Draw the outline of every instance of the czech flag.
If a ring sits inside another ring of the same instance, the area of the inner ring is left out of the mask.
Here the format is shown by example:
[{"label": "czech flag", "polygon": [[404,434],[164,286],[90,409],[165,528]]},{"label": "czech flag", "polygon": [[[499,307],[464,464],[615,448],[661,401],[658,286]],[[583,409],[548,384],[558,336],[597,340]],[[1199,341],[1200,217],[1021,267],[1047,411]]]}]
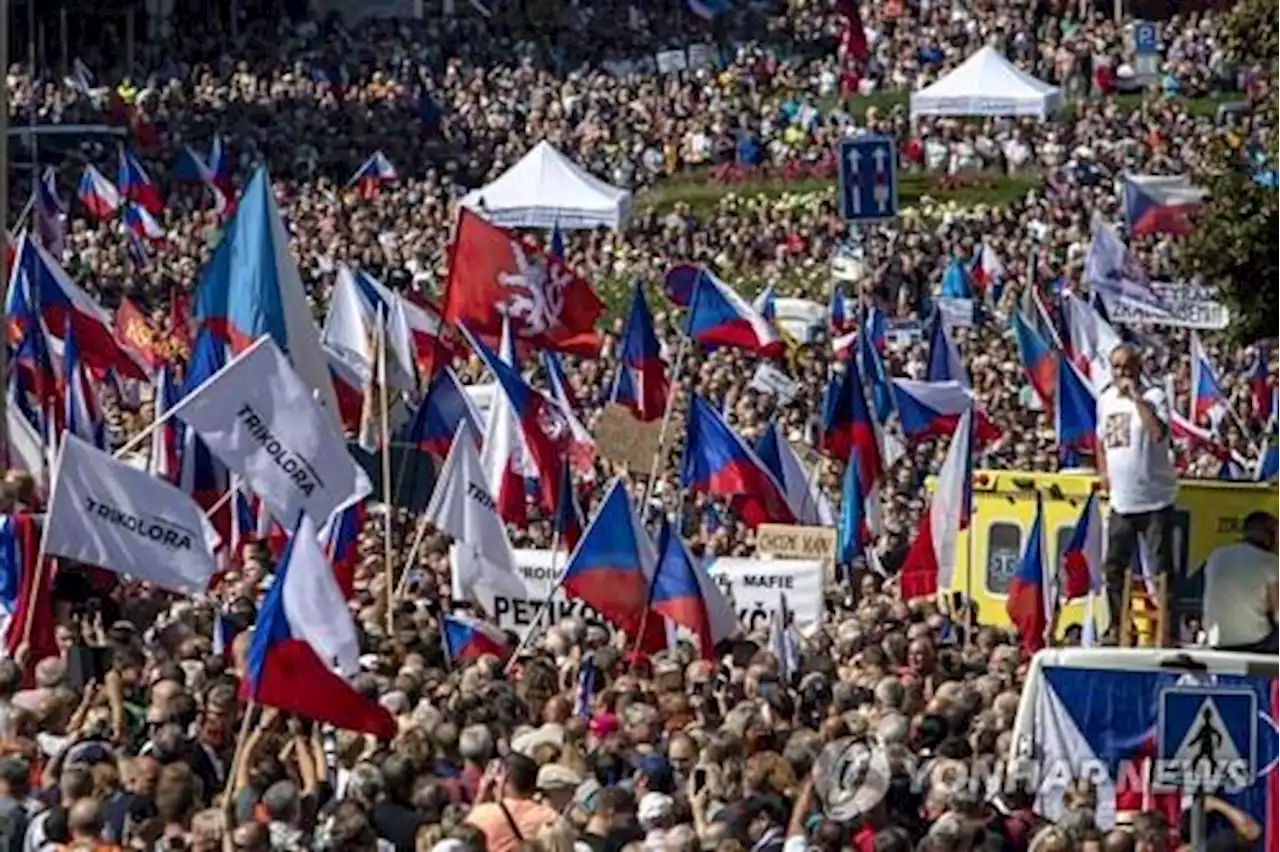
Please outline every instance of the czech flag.
[{"label": "czech flag", "polygon": [[776,296],[774,287],[771,283],[765,287],[752,302],[752,307],[771,325],[777,326],[776,307]]},{"label": "czech flag", "polygon": [[517,369],[506,363],[463,324],[460,329],[478,356],[495,378],[494,393],[502,395],[513,416],[523,443],[523,449],[537,474],[539,503],[546,512],[554,512],[556,507],[555,493],[561,459],[565,456],[571,436],[568,424],[555,403],[526,384]]},{"label": "czech flag", "polygon": [[580,600],[632,635],[637,635],[643,623],[645,627],[644,650],[659,650],[666,646],[665,631],[657,619],[646,619],[650,586],[657,560],[653,544],[637,516],[626,488],[621,480],[614,480],[567,564],[561,584],[569,597]]},{"label": "czech flag", "polygon": [[980,245],[977,255],[970,266],[970,277],[974,286],[986,296],[990,301],[997,302],[1002,294],[1002,287],[1005,268],[999,257],[991,247],[984,242]]},{"label": "czech flag", "polygon": [[387,320],[390,350],[394,353],[402,372],[411,374],[416,361],[417,372],[425,380],[450,362],[453,354],[443,340],[443,326],[439,314],[435,309],[412,298],[411,294],[395,292],[363,270],[341,266],[338,275],[339,284],[352,290],[366,327],[374,320],[380,311]]},{"label": "czech flag", "polygon": [[442,635],[446,654],[451,665],[455,665],[461,661],[474,660],[486,655],[492,655],[502,659],[506,658],[508,642],[506,635],[496,627],[474,618],[456,612],[442,615]]},{"label": "czech flag", "polygon": [[725,346],[743,349],[764,357],[771,357],[782,354],[784,346],[772,325],[735,291],[704,268],[697,277],[691,300],[687,322],[687,335],[707,347]]},{"label": "czech flag", "polygon": [[1203,189],[1193,186],[1187,176],[1125,175],[1123,186],[1123,204],[1127,228],[1130,234],[1137,236],[1159,233],[1186,236],[1191,231],[1191,215],[1197,211],[1207,195]]},{"label": "czech flag", "polygon": [[887,423],[894,411],[894,402],[892,390],[888,380],[886,368],[880,351],[876,348],[869,323],[864,323],[862,332],[857,335],[858,353],[858,366],[868,385],[868,390],[877,421],[882,426]]},{"label": "czech flag", "polygon": [[322,536],[325,546],[325,554],[329,561],[344,599],[352,600],[354,596],[354,581],[359,559],[358,545],[360,535],[365,523],[367,513],[364,501],[357,501],[340,510],[328,522]]},{"label": "czech flag", "polygon": [[1103,529],[1103,521],[1096,492],[1091,491],[1073,528],[1071,537],[1061,558],[1064,581],[1062,587],[1063,597],[1069,600],[1082,597],[1102,590],[1103,578],[1102,572],[1105,543]]},{"label": "czech flag", "polygon": [[1057,380],[1057,364],[1053,351],[1021,311],[1015,311],[1013,317],[1013,327],[1016,339],[1020,362],[1034,391],[1045,409],[1052,410]]},{"label": "czech flag", "polygon": [[451,368],[444,368],[432,381],[408,428],[408,441],[419,449],[442,458],[446,456],[458,429],[464,425],[469,427],[478,444],[482,431],[479,424],[479,416],[470,398]]},{"label": "czech flag", "polygon": [[977,406],[977,402],[970,390],[958,381],[918,381],[906,379],[892,379],[890,383],[904,436],[910,441],[952,435],[962,413],[972,408],[974,412],[974,436],[980,445],[988,445],[1001,438],[1001,431]]},{"label": "czech flag", "polygon": [[1096,447],[1097,411],[1096,397],[1090,384],[1079,373],[1064,353],[1058,352],[1058,380],[1053,409],[1056,435],[1060,461],[1064,468],[1082,466],[1082,456],[1094,456]]},{"label": "czech flag", "polygon": [[65,223],[64,218],[67,211],[59,194],[57,184],[57,170],[52,167],[46,167],[37,183],[32,209],[35,227],[42,243],[54,257],[63,258],[65,249]]},{"label": "czech flag", "polygon": [[1021,647],[1026,654],[1031,654],[1045,647],[1051,614],[1054,610],[1053,588],[1047,581],[1045,563],[1043,509],[1042,501],[1037,491],[1035,517],[1024,550],[1010,586],[1006,606],[1007,612],[1018,633]]},{"label": "czech flag", "polygon": [[365,198],[371,198],[376,197],[379,186],[385,183],[392,183],[400,179],[399,172],[382,151],[378,149],[355,171],[347,186],[357,185]]},{"label": "czech flag", "polygon": [[153,243],[163,242],[165,238],[165,230],[147,210],[136,202],[131,201],[124,206],[123,221],[127,228],[140,238]]},{"label": "czech flag", "polygon": [[119,153],[119,163],[117,181],[120,197],[135,202],[154,215],[159,215],[164,206],[158,189],[138,160],[122,146]]},{"label": "czech flag", "polygon": [[259,168],[246,188],[236,213],[224,230],[223,237],[201,275],[196,296],[194,315],[231,344],[233,353],[238,354],[266,334],[287,354],[295,371],[314,392],[320,405],[329,411],[337,426],[339,410],[326,356],[320,344],[320,335],[312,315],[311,306],[297,267],[289,251],[288,235],[279,212],[266,168]]},{"label": "czech flag", "polygon": [[613,388],[612,401],[630,409],[638,420],[648,423],[660,419],[665,412],[670,385],[667,378],[651,316],[641,285],[637,282],[620,344],[619,365]]},{"label": "czech flag", "polygon": [[780,424],[775,420],[770,422],[756,442],[754,449],[761,461],[781,486],[797,523],[803,525],[832,527],[835,522],[834,512],[830,503],[822,492],[816,477],[809,474],[782,433]]},{"label": "czech flag", "polygon": [[[78,288],[45,249],[24,235],[19,241],[10,283],[10,303],[16,292],[22,294],[45,320],[45,325],[54,338],[70,325],[76,336],[84,362],[96,376],[104,376],[112,367],[121,377],[147,381],[146,366],[134,359],[115,337],[114,324],[110,314],[89,294]],[[14,282],[27,280],[26,291],[14,286]],[[10,318],[19,315],[13,311],[7,311]]]},{"label": "czech flag", "polygon": [[[176,486],[179,480],[181,465],[182,427],[176,418],[170,418],[153,431],[148,468],[152,475]],[[154,398],[154,416],[157,421],[180,400],[181,393],[170,366],[164,364],[156,371]]]},{"label": "czech flag", "polygon": [[694,395],[688,412],[685,450],[682,461],[681,484],[685,487],[730,498],[748,527],[754,529],[761,523],[795,523],[795,517],[781,485],[761,460],[724,421],[716,410],[701,397]]},{"label": "czech flag", "polygon": [[689,631],[696,639],[703,660],[716,660],[716,644],[731,634],[736,626],[736,616],[719,586],[706,572],[696,565],[680,537],[668,520],[664,517],[659,536],[658,557],[650,598],[650,611]]},{"label": "czech flag", "polygon": [[822,429],[818,449],[826,455],[844,459],[850,457],[856,446],[862,465],[862,484],[865,491],[870,491],[883,472],[884,465],[879,434],[867,404],[859,370],[855,361],[851,361],[846,365],[843,375],[828,385],[823,404]]},{"label": "czech flag", "polygon": [[567,459],[561,466],[561,473],[557,490],[557,505],[554,522],[554,532],[558,537],[562,547],[571,553],[580,541],[585,524],[582,511],[572,477],[572,468]]},{"label": "czech flag", "polygon": [[212,179],[212,171],[202,156],[187,145],[184,145],[178,155],[171,175],[174,180],[182,183],[195,184],[203,183]]},{"label": "czech flag", "polygon": [[[224,464],[216,458],[194,430],[184,428],[181,455],[181,472],[177,485],[207,511],[217,505],[230,486],[230,475]],[[182,397],[188,397],[226,365],[226,345],[207,328],[199,333],[191,358],[187,366]],[[211,519],[223,540],[230,539],[231,513],[224,507]]]},{"label": "czech flag", "polygon": [[375,700],[356,691],[346,679],[359,671],[359,640],[347,604],[320,546],[314,522],[305,515],[301,517],[275,572],[274,581],[259,611],[250,646],[242,690],[244,698],[345,730],[367,733],[384,740],[391,740],[398,730],[392,715]]},{"label": "czech flag", "polygon": [[961,361],[958,351],[946,330],[939,310],[931,324],[926,373],[925,379],[930,382],[955,381],[966,387],[970,386],[969,376]]},{"label": "czech flag", "polygon": [[[40,547],[40,521],[35,514],[18,513],[0,516],[0,599],[8,617],[3,622],[3,641],[9,657],[13,658],[21,644],[28,644],[29,655],[23,684],[33,686],[34,663],[47,657],[55,657],[59,654],[55,636],[55,620],[52,601],[55,562],[47,561],[44,570],[37,570]],[[31,625],[30,630],[23,630],[28,621]]]},{"label": "czech flag", "polygon": [[592,434],[575,414],[579,406],[561,362],[558,354],[552,351],[542,351],[541,359],[551,393],[549,398],[559,407],[559,412],[568,428],[567,455],[575,470],[585,477],[593,476],[596,454],[596,442]]},{"label": "czech flag", "polygon": [[105,449],[106,440],[105,425],[97,395],[83,366],[72,325],[69,319],[64,337],[63,372],[64,387],[63,428],[101,450]]},{"label": "czech flag", "polygon": [[1191,373],[1192,403],[1191,420],[1198,424],[1210,423],[1215,430],[1230,411],[1229,401],[1197,334],[1193,332],[1191,336]]},{"label": "czech flag", "polygon": [[958,533],[968,528],[972,512],[972,454],[973,408],[966,408],[957,423],[927,511],[921,514],[916,535],[901,568],[900,589],[904,601],[951,590],[958,561]]},{"label": "czech flag", "polygon": [[98,221],[106,221],[113,217],[121,205],[121,195],[115,186],[93,165],[87,164],[83,172],[77,190],[77,197],[90,214]]}]

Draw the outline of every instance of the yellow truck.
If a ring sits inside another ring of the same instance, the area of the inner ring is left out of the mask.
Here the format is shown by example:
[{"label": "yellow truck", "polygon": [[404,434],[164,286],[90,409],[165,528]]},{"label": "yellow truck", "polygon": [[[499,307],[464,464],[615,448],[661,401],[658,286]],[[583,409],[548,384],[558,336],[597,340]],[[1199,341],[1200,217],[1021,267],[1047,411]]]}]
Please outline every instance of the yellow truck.
[{"label": "yellow truck", "polygon": [[[1001,627],[1010,626],[1005,599],[1034,519],[1036,492],[1043,499],[1047,571],[1058,578],[1058,567],[1086,498],[1100,483],[1092,472],[1029,473],[995,470],[974,471],[973,515],[969,531],[961,533],[957,546],[957,567],[950,590],[975,600],[980,623]],[[1170,631],[1176,641],[1184,616],[1200,613],[1204,579],[1199,572],[1209,554],[1217,547],[1238,540],[1243,518],[1255,510],[1277,512],[1278,497],[1276,484],[1203,480],[1182,480],[1177,501],[1173,545],[1174,573],[1168,588],[1173,607]],[[1058,638],[1070,627],[1084,624],[1087,603],[1076,599],[1061,608],[1057,625]],[[1100,634],[1110,622],[1104,595],[1094,603],[1095,623]],[[1107,512],[1104,498],[1101,508],[1105,522]]]}]

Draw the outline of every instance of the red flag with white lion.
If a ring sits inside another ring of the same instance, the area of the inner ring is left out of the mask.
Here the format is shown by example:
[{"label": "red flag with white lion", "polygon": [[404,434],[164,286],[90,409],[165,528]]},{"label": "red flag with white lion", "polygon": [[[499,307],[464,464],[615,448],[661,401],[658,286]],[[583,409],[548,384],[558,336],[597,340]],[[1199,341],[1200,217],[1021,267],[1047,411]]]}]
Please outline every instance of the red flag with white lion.
[{"label": "red flag with white lion", "polygon": [[597,357],[601,341],[594,327],[604,308],[588,282],[559,260],[525,238],[491,224],[469,210],[462,209],[451,248],[443,311],[445,322],[465,324],[487,342],[493,343],[500,337],[503,317],[510,317],[512,330],[522,345],[538,349],[552,349],[586,357]]}]

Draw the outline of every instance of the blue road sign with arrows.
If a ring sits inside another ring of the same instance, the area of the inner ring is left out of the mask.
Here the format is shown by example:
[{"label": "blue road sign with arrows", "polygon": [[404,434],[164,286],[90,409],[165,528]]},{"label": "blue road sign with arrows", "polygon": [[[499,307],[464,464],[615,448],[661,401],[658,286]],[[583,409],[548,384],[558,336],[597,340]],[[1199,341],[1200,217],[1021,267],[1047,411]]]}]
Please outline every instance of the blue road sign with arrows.
[{"label": "blue road sign with arrows", "polygon": [[1238,792],[1252,785],[1257,775],[1259,718],[1257,693],[1247,688],[1218,687],[1210,685],[1180,685],[1166,688],[1159,693],[1157,783],[1205,794]]},{"label": "blue road sign with arrows", "polygon": [[863,136],[857,138],[841,140],[838,150],[839,158],[839,197],[842,215],[849,222],[855,224],[873,223],[898,217],[897,150],[895,137],[886,136]]}]

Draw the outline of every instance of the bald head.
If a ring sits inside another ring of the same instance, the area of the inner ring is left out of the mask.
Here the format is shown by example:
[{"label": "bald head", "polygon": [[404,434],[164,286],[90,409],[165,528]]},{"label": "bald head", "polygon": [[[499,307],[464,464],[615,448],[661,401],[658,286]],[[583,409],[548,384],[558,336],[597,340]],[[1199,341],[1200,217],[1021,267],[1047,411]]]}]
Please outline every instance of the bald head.
[{"label": "bald head", "polygon": [[75,840],[82,840],[99,839],[102,831],[103,821],[102,809],[100,804],[95,798],[83,798],[76,801],[68,811],[68,828]]}]

